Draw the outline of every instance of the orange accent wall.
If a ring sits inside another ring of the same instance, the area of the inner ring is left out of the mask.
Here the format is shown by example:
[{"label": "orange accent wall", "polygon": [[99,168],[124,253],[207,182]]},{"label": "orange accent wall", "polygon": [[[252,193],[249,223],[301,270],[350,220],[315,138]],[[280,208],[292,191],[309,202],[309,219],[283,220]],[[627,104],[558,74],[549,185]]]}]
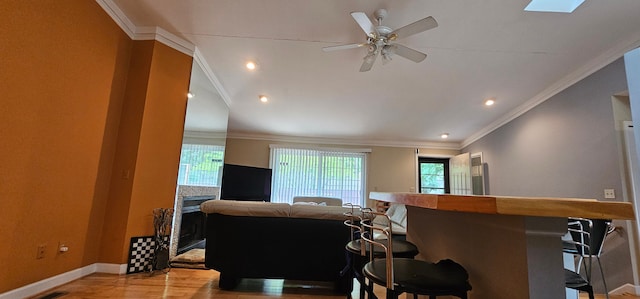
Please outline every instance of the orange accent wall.
[{"label": "orange accent wall", "polygon": [[[172,207],[192,58],[155,41],[131,41],[95,1],[79,0],[2,0],[0,4],[0,125],[0,283],[0,293],[98,262],[126,263],[122,251],[130,236],[149,234],[152,230],[150,207]],[[36,249],[39,244],[47,245],[44,258],[36,260]],[[56,252],[59,240],[69,246],[69,251],[63,254]],[[122,169],[130,169],[129,180],[123,183],[114,178],[122,178]],[[111,249],[112,241],[119,244]]]},{"label": "orange accent wall", "polygon": [[122,248],[126,242],[125,233],[127,229],[129,209],[131,202],[131,194],[133,187],[133,178],[135,174],[135,166],[137,157],[142,120],[145,107],[147,85],[149,76],[154,43],[150,41],[135,41],[132,48],[129,69],[127,76],[127,87],[125,92],[116,150],[113,166],[113,170],[110,180],[109,200],[106,207],[105,223],[109,224],[104,227],[101,242],[100,261],[107,263],[122,263]]},{"label": "orange accent wall", "polygon": [[[187,103],[187,96],[192,65],[192,58],[156,41],[153,50],[153,58],[149,77],[140,139],[129,216],[129,225],[127,231],[127,238],[134,236],[149,235],[153,234],[153,224],[152,212],[154,208],[173,208],[175,197],[181,147]],[[122,262],[126,260],[129,245],[127,241]]]},{"label": "orange accent wall", "polygon": [[105,227],[102,242],[101,262],[123,264],[127,262],[130,237],[153,235],[153,224],[152,212],[154,208],[172,208],[176,191],[176,185],[187,100],[186,96],[189,86],[192,58],[155,41],[135,41],[133,47],[118,144],[105,223],[110,223]]}]

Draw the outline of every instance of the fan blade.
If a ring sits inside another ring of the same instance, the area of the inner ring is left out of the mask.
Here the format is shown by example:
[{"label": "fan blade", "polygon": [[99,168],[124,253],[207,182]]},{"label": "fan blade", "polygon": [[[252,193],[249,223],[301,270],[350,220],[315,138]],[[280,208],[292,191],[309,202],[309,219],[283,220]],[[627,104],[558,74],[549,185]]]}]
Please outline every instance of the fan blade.
[{"label": "fan blade", "polygon": [[322,48],[323,51],[327,52],[331,51],[340,50],[350,49],[362,47],[369,45],[366,43],[361,43],[359,44],[348,44],[344,45],[332,46]]},{"label": "fan blade", "polygon": [[362,72],[370,71],[378,55],[378,51],[374,51],[376,52],[371,52],[366,56],[365,57],[362,65],[359,71]]},{"label": "fan blade", "polygon": [[409,60],[413,61],[417,63],[423,61],[427,56],[427,55],[423,53],[413,49],[407,47],[400,44],[394,44],[394,53]]},{"label": "fan blade", "polygon": [[394,40],[398,38],[403,38],[425,31],[434,28],[439,25],[433,17],[430,16],[405,26],[397,29],[390,33],[389,36],[395,36]]},{"label": "fan blade", "polygon": [[362,12],[352,12],[351,15],[353,18],[363,30],[367,36],[371,36],[372,34],[376,35],[378,34],[376,28],[366,14]]}]

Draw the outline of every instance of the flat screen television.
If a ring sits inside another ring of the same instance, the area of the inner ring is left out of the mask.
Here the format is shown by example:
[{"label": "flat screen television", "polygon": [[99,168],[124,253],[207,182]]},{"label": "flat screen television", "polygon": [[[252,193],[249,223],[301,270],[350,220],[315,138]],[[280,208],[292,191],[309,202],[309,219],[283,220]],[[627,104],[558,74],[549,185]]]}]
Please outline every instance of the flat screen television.
[{"label": "flat screen television", "polygon": [[267,168],[263,168],[230,164],[224,164],[222,172],[221,191],[220,199],[225,200],[261,201],[270,202],[271,192],[271,184],[272,170]]}]

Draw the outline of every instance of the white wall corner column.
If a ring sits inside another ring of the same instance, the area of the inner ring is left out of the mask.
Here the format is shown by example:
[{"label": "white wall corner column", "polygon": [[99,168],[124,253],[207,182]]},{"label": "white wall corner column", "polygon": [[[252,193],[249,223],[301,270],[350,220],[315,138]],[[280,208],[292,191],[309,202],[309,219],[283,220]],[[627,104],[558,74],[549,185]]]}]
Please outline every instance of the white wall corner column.
[{"label": "white wall corner column", "polygon": [[[633,121],[633,132],[636,140],[640,140],[640,47],[628,52],[624,56],[625,68],[631,109],[631,113]],[[640,260],[640,237],[638,234],[640,231],[640,222],[636,221],[634,229],[629,230],[636,233],[632,239],[636,242],[630,242],[632,257],[632,264],[637,265]],[[640,273],[637,267],[634,267],[634,281],[635,289],[640,288]],[[633,189],[640,187],[636,181],[640,174],[636,173],[638,169],[631,169],[634,180],[633,185]],[[629,199],[633,205],[635,214],[638,215],[638,199],[634,192],[634,198]],[[636,142],[635,154],[636,162],[640,156],[640,143]]]}]

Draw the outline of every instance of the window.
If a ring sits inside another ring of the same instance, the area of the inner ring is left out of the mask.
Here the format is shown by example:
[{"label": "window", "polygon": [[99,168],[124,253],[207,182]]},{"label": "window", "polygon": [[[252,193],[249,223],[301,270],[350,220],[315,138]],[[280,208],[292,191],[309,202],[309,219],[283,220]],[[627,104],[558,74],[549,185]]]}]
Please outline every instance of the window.
[{"label": "window", "polygon": [[366,152],[316,149],[284,148],[272,146],[271,151],[271,167],[273,171],[271,202],[291,203],[294,196],[312,196],[333,197],[342,199],[343,203],[349,203],[363,205],[365,196]]},{"label": "window", "polygon": [[178,185],[185,185],[208,186],[220,186],[220,176],[222,167],[224,160],[224,146],[217,145],[183,144],[182,147],[178,177]]},{"label": "window", "polygon": [[435,194],[446,194],[450,193],[449,186],[449,160],[446,159],[419,157],[418,161],[419,165],[419,185],[420,193]]}]

